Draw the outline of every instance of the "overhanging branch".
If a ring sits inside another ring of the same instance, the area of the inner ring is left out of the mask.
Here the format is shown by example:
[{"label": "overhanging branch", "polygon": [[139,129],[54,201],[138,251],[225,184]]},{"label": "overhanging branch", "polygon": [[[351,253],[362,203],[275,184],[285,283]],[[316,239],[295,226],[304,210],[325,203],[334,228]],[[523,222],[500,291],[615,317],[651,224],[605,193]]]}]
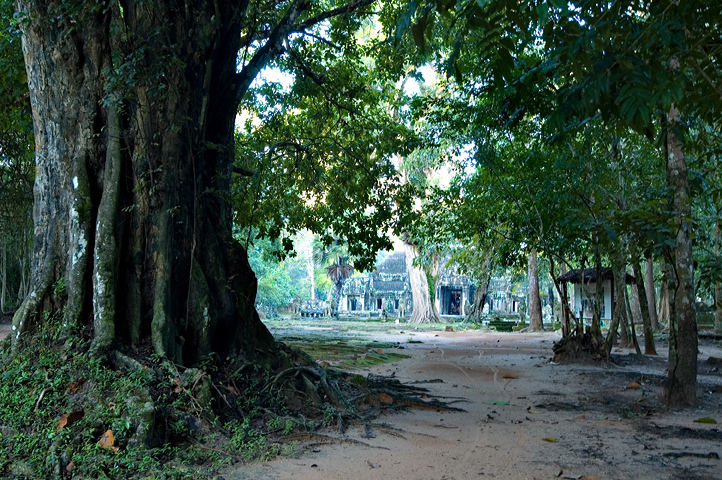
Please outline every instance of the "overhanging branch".
[{"label": "overhanging branch", "polygon": [[262,68],[264,68],[270,60],[284,51],[283,43],[289,34],[303,32],[307,29],[327,19],[347,13],[352,13],[366,6],[373,4],[375,0],[354,0],[342,6],[322,13],[300,23],[295,24],[302,12],[308,9],[310,5],[309,0],[296,0],[289,7],[284,16],[268,36],[268,40],[253,56],[250,60],[237,75],[237,82],[236,98],[240,103],[251,84]]},{"label": "overhanging branch", "polygon": [[293,25],[304,10],[308,8],[309,4],[307,0],[295,0],[286,12],[284,16],[272,32],[267,41],[253,56],[248,63],[237,75],[238,81],[236,93],[236,99],[240,102],[245,95],[250,85],[264,66],[274,57],[282,53],[283,49],[282,44],[284,40],[293,29]]}]

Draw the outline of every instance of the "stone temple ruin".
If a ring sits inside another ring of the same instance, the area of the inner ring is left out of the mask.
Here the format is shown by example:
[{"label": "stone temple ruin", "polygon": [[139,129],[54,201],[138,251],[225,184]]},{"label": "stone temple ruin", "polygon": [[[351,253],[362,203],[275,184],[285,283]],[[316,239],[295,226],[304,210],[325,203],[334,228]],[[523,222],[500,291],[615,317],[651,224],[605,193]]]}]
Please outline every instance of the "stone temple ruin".
[{"label": "stone temple ruin", "polygon": [[[339,313],[344,315],[377,316],[385,314],[395,316],[408,316],[412,314],[413,307],[412,294],[408,276],[405,253],[396,251],[378,264],[376,270],[364,275],[350,278],[344,283],[339,304]],[[442,271],[437,281],[435,291],[435,303],[440,314],[444,316],[465,316],[475,294],[475,286],[469,277],[459,274],[454,266]]]}]

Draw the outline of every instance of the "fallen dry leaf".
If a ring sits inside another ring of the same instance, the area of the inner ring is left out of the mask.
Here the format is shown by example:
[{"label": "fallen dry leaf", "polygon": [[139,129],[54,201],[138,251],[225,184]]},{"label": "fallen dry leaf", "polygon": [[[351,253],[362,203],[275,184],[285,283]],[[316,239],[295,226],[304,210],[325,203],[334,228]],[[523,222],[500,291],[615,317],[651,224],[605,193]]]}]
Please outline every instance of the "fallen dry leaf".
[{"label": "fallen dry leaf", "polygon": [[508,373],[504,373],[506,374],[503,374],[502,378],[507,379],[518,379],[518,376],[514,374]]},{"label": "fallen dry leaf", "polygon": [[574,421],[582,421],[586,419],[586,418],[585,414],[582,414],[574,419]]},{"label": "fallen dry leaf", "polygon": [[383,393],[379,393],[378,396],[379,400],[381,403],[389,405],[393,403],[393,399],[389,394]]},{"label": "fallen dry leaf", "polygon": [[72,473],[73,468],[74,470],[75,463],[76,462],[72,461],[66,466],[66,470],[68,473]]},{"label": "fallen dry leaf", "polygon": [[381,349],[376,349],[375,352],[379,354],[383,354],[383,350]]},{"label": "fallen dry leaf", "polygon": [[84,410],[79,410],[74,412],[67,414],[62,415],[58,421],[56,427],[56,432],[67,426],[68,427],[77,421],[81,419],[84,415]]},{"label": "fallen dry leaf", "polygon": [[641,387],[641,385],[637,382],[632,382],[634,383],[629,383],[626,388],[627,389],[640,389]]},{"label": "fallen dry leaf", "polygon": [[119,448],[114,446],[115,441],[113,432],[109,428],[105,433],[102,438],[98,441],[98,445],[102,448],[110,449],[114,452],[118,452]]},{"label": "fallen dry leaf", "polygon": [[80,377],[69,385],[68,388],[69,393],[75,393],[78,389],[78,388],[84,384],[86,380],[82,377]]}]

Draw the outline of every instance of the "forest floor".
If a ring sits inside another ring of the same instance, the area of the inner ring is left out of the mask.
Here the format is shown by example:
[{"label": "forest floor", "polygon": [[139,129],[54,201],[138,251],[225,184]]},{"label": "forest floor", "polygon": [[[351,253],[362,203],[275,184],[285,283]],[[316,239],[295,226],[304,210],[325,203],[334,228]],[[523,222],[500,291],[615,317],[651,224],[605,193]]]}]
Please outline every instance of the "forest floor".
[{"label": "forest floor", "polygon": [[[383,415],[366,425],[347,425],[343,434],[334,426],[310,434],[300,433],[276,440],[292,447],[293,454],[265,462],[237,464],[220,473],[225,480],[340,479],[527,479],[722,479],[722,432],[717,424],[704,422],[722,421],[722,342],[710,339],[700,339],[698,408],[676,411],[667,410],[661,400],[666,364],[667,346],[664,335],[657,336],[659,357],[636,356],[631,349],[614,348],[613,362],[564,366],[551,362],[553,343],[561,337],[556,333],[497,333],[475,329],[467,324],[442,324],[418,326],[374,321],[333,321],[326,319],[279,319],[265,321],[277,340],[302,349],[329,368],[336,367],[366,376],[370,374],[392,376],[404,383],[427,388],[429,394],[465,411],[407,409],[399,405],[396,413]],[[10,324],[0,321],[0,338],[10,333]]]},{"label": "forest floor", "polygon": [[[667,347],[663,337],[658,338],[659,357],[635,356],[632,349],[615,349],[612,364],[560,365],[552,363],[552,343],[560,338],[557,333],[498,333],[460,329],[457,323],[450,332],[442,325],[415,328],[408,324],[281,319],[266,322],[278,340],[303,348],[320,361],[362,374],[392,375],[403,382],[428,388],[429,394],[450,401],[464,412],[409,409],[378,417],[367,438],[363,425],[350,425],[342,435],[335,427],[322,432],[325,436],[295,435],[283,441],[296,443],[294,457],[281,457],[269,462],[235,466],[221,473],[226,480],[317,479],[536,479],[722,479],[722,433],[716,424],[695,422],[706,417],[722,422],[722,379],[716,359],[722,358],[722,344],[713,340],[700,340],[698,408],[669,412],[661,402]],[[377,351],[401,360],[373,365]]]}]

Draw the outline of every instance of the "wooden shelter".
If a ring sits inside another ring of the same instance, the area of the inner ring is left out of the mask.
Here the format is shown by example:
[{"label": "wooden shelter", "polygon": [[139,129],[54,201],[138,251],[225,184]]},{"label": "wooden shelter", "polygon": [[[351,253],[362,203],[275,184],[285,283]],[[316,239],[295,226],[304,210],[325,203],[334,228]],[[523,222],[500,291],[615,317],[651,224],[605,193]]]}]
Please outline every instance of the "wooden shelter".
[{"label": "wooden shelter", "polygon": [[[561,284],[568,299],[569,297],[566,293],[566,286],[569,282],[574,285],[574,294],[570,301],[570,308],[578,318],[591,319],[593,316],[593,307],[596,297],[597,272],[596,268],[588,268],[583,271],[580,269],[574,269],[557,278],[556,281]],[[601,287],[602,308],[601,321],[610,321],[612,317],[612,309],[615,301],[614,294],[614,276],[611,268],[604,266],[601,270],[602,289]],[[625,272],[625,284],[630,285],[636,283],[635,277]],[[586,288],[588,295],[582,293]]]}]

